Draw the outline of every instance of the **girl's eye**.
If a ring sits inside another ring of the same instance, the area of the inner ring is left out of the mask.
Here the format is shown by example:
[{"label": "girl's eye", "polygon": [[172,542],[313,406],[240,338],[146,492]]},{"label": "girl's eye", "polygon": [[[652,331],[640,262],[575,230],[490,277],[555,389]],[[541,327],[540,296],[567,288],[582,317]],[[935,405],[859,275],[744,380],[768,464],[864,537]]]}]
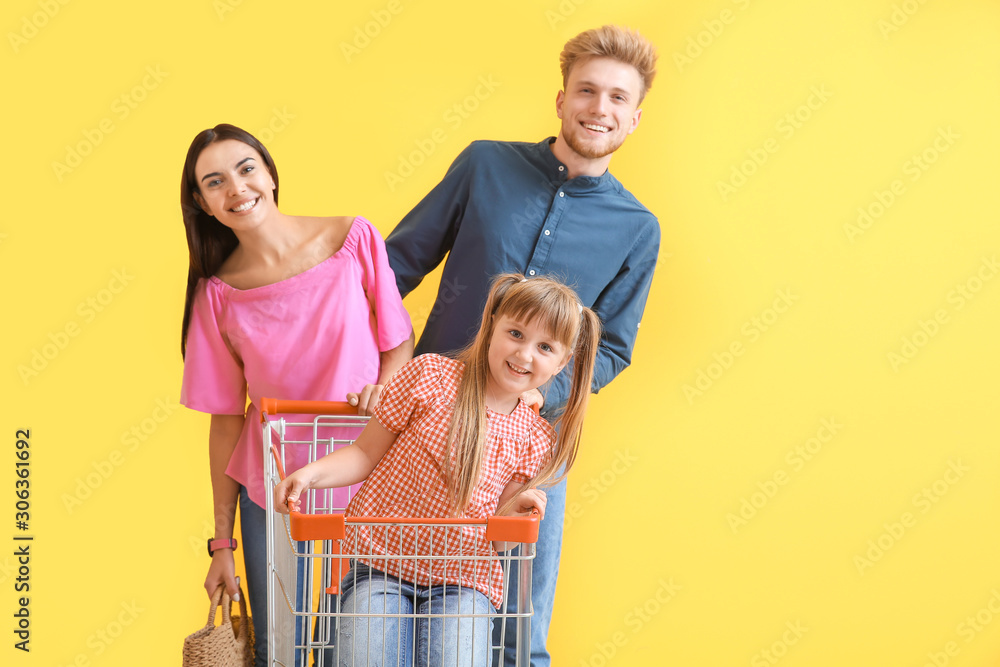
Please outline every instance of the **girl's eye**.
[{"label": "girl's eye", "polygon": [[509,334],[514,338],[520,339],[522,336],[521,332],[515,329],[516,330],[511,330],[510,329]]},{"label": "girl's eye", "polygon": [[545,343],[541,343],[540,348],[545,352],[552,352],[552,348],[549,344]]}]

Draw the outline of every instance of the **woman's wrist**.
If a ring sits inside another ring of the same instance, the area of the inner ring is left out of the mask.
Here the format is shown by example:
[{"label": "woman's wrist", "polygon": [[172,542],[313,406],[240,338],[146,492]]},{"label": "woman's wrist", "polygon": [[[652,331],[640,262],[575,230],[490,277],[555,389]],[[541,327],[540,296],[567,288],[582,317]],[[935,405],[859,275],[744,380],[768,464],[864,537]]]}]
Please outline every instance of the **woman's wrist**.
[{"label": "woman's wrist", "polygon": [[213,557],[224,550],[231,553],[235,551],[238,546],[237,540],[231,537],[226,538],[210,539],[207,542],[208,554]]}]

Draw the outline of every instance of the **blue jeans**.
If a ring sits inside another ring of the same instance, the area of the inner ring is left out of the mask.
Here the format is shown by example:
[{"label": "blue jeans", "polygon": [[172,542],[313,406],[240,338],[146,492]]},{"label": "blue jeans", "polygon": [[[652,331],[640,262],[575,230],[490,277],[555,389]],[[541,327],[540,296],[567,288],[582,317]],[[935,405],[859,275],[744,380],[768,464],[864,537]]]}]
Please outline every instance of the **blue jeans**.
[{"label": "blue jeans", "polygon": [[[546,643],[552,612],[560,559],[566,499],[566,479],[554,486],[545,488],[547,500],[544,519],[540,523],[535,558],[532,565],[531,598],[534,613],[531,618],[531,667],[549,667],[551,662]],[[504,660],[498,663],[505,666],[516,664],[516,629],[514,619],[508,619],[503,639],[505,643]],[[508,587],[517,581],[518,561],[512,560],[508,577]],[[506,614],[516,613],[516,599],[509,594],[506,604]],[[500,632],[501,623],[494,623],[493,634],[493,645],[499,645],[501,641]]]},{"label": "blue jeans", "polygon": [[[340,666],[365,665],[385,667],[490,667],[490,615],[497,613],[488,598],[479,591],[454,585],[419,586],[359,563],[344,577],[341,587],[341,612],[348,614],[387,614],[391,616],[353,617],[340,617],[337,642]],[[461,618],[419,618],[420,614],[463,614]]]},{"label": "blue jeans", "polygon": [[[267,586],[268,566],[266,556],[266,510],[255,503],[249,498],[246,488],[241,486],[239,496],[242,546],[247,579],[246,587],[255,636],[255,667],[268,667],[268,613]],[[305,563],[300,559],[298,563],[296,581],[297,599],[301,601],[307,599],[304,593]],[[295,636],[301,644],[303,635],[303,621],[301,617],[296,617],[295,628]],[[296,651],[297,667],[304,667],[306,660],[304,651]],[[324,665],[334,665],[329,650],[324,650],[328,654]],[[299,541],[299,552],[303,549],[305,543]],[[287,548],[287,544],[277,546]]]}]

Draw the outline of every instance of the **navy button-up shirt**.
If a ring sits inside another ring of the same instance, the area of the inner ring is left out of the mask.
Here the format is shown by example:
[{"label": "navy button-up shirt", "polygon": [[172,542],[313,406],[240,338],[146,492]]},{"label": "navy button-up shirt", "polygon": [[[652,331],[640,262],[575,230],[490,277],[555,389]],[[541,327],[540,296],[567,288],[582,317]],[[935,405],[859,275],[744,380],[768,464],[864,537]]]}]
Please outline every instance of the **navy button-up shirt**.
[{"label": "navy button-up shirt", "polygon": [[[476,334],[491,281],[499,273],[520,272],[527,276],[549,275],[575,288],[582,302],[596,312],[604,325],[592,389],[595,393],[628,366],[657,259],[661,231],[655,217],[608,172],[599,177],[581,176],[567,180],[567,169],[551,152],[552,137],[539,143],[476,141],[455,159],[442,181],[403,219],[385,241],[401,295],[405,296],[448,255],[436,300],[415,351],[450,354],[466,346]],[[550,417],[564,405],[568,395],[571,365],[542,390],[546,397],[543,414]]]}]

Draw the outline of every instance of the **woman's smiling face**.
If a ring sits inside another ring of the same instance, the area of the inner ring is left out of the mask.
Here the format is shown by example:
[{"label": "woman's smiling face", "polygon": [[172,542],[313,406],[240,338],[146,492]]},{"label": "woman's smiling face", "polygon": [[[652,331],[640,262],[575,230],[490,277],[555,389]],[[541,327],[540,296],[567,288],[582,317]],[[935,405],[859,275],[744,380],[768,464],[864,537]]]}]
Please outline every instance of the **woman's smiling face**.
[{"label": "woman's smiling face", "polygon": [[203,210],[230,228],[237,229],[255,226],[274,209],[273,193],[275,185],[265,163],[257,151],[245,143],[231,139],[211,143],[202,151],[197,160],[195,170],[199,191],[194,197]]}]

